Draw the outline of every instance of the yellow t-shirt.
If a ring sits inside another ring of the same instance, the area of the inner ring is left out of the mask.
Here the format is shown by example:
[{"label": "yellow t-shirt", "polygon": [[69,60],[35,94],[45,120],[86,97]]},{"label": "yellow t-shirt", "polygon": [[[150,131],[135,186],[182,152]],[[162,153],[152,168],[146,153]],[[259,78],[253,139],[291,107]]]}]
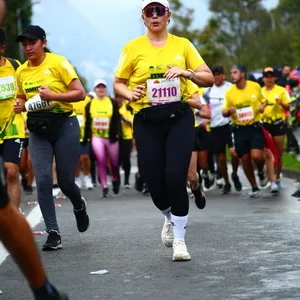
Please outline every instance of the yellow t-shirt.
[{"label": "yellow t-shirt", "polygon": [[261,92],[261,88],[259,84],[251,81],[247,81],[245,89],[238,89],[236,85],[230,87],[225,94],[225,99],[223,107],[223,110],[228,110],[232,107],[236,108],[236,112],[231,115],[232,122],[237,125],[243,126],[248,125],[259,122],[261,119],[261,115],[259,112],[259,108],[265,100]]},{"label": "yellow t-shirt", "polygon": [[[125,140],[133,139],[133,115],[131,111],[127,109],[126,103],[124,101],[119,109],[119,112],[121,116],[122,124],[122,139]],[[122,118],[124,118],[130,121],[131,123],[125,122]]]},{"label": "yellow t-shirt", "polygon": [[[16,96],[16,81],[15,77],[16,73],[15,69],[9,61],[5,59],[5,64],[0,67],[0,143],[2,143],[3,139],[24,138],[25,136],[24,120],[22,116],[15,116],[13,108]],[[17,60],[16,63],[20,64]]]},{"label": "yellow t-shirt", "polygon": [[[191,42],[187,39],[168,34],[167,40],[164,46],[160,48],[152,45],[149,41],[147,35],[144,35],[129,42],[124,48],[120,57],[116,73],[116,78],[128,79],[129,85],[129,89],[133,89],[136,86],[142,84],[146,84],[148,79],[162,79],[164,74],[168,69],[168,65],[176,66],[186,70],[186,69],[190,69],[194,70],[205,63],[201,56]],[[143,108],[149,107],[149,97],[147,89],[145,91],[147,96],[140,100],[135,102],[131,102],[130,104],[136,113]],[[187,100],[189,95],[187,84],[188,79],[180,77],[180,93],[182,101]]]},{"label": "yellow t-shirt", "polygon": [[100,100],[96,98],[95,97],[92,101],[91,99],[90,111],[92,122],[91,121],[92,131],[92,136],[102,137],[107,138],[109,138],[110,121],[113,114],[113,107],[111,101],[109,97],[105,97],[104,99]]},{"label": "yellow t-shirt", "polygon": [[[27,100],[38,94],[38,89],[42,86],[47,86],[53,93],[64,93],[69,91],[68,87],[72,80],[77,79],[78,77],[74,68],[65,57],[50,53],[46,53],[46,56],[43,62],[37,67],[29,67],[28,61],[19,67],[16,73],[17,85],[17,95],[25,95]],[[56,113],[61,113],[73,111],[72,103],[57,101],[53,101],[54,106],[49,110]]]},{"label": "yellow t-shirt", "polygon": [[291,102],[290,97],[288,93],[285,88],[281,87],[282,86],[275,85],[272,90],[266,90],[266,86],[262,88],[262,93],[264,97],[268,100],[268,104],[264,111],[262,118],[264,122],[269,123],[271,123],[279,119],[285,120],[286,118],[285,110],[282,107],[282,106],[276,103],[276,98],[279,98],[284,104],[288,104]]}]

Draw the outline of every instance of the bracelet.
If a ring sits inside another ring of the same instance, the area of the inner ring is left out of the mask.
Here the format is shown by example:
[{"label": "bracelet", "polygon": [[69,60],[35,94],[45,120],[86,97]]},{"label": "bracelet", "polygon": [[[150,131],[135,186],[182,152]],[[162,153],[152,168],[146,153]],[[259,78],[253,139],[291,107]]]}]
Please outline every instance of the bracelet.
[{"label": "bracelet", "polygon": [[191,69],[187,69],[187,71],[191,72],[191,75],[187,78],[190,80],[192,80],[194,78],[195,74],[195,72]]}]

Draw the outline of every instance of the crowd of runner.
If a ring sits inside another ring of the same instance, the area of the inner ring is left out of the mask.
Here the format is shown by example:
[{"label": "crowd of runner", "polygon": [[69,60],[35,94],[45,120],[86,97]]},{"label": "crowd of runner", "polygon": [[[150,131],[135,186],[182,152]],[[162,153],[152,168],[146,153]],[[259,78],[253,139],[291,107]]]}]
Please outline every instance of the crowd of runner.
[{"label": "crowd of runner", "polygon": [[[81,189],[91,190],[100,185],[99,199],[121,194],[119,190],[133,188],[146,195],[150,194],[155,206],[163,213],[164,221],[161,237],[164,246],[173,247],[173,261],[184,261],[192,259],[185,243],[186,226],[188,221],[189,197],[193,197],[198,208],[204,209],[207,199],[203,191],[215,186],[225,195],[230,193],[233,185],[236,192],[241,192],[243,188],[240,177],[244,173],[250,185],[249,198],[257,198],[261,187],[270,186],[270,193],[278,195],[281,187],[282,159],[284,150],[295,153],[295,160],[300,160],[299,145],[292,131],[300,122],[300,71],[285,65],[280,71],[276,68],[266,66],[260,76],[255,77],[241,64],[234,65],[229,71],[219,65],[208,67],[192,43],[186,39],[169,34],[166,29],[171,17],[168,0],[142,0],[142,18],[148,30],[147,34],[130,41],[122,51],[113,84],[114,96],[108,94],[108,83],[102,78],[95,79],[92,92],[85,91],[73,67],[65,57],[49,52],[45,32],[40,26],[27,26],[15,41],[21,43],[28,61],[22,64],[5,53],[5,32],[0,28],[0,153],[4,160],[7,189],[7,197],[16,209],[20,208],[21,194],[36,194],[48,235],[42,250],[46,251],[62,249],[62,242],[55,211],[54,198],[63,195],[72,201],[78,232],[88,231],[90,221],[87,211],[87,202],[81,195]],[[136,159],[138,171],[131,177],[131,162]]]}]

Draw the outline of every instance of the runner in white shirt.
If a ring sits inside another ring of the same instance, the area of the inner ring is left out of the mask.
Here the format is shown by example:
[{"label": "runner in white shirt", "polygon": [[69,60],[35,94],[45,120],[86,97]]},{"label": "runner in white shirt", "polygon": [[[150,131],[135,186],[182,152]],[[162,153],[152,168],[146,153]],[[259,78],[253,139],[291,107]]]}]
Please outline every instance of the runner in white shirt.
[{"label": "runner in white shirt", "polygon": [[211,138],[212,148],[217,157],[219,167],[225,183],[223,190],[223,194],[228,194],[231,190],[231,186],[228,175],[226,153],[226,146],[228,146],[230,152],[233,171],[231,175],[232,180],[237,191],[241,191],[242,186],[237,173],[239,163],[239,159],[233,147],[232,134],[229,123],[231,119],[223,117],[222,110],[225,92],[233,85],[229,82],[225,81],[225,73],[222,66],[215,66],[211,69],[216,83],[211,87],[206,89],[203,96],[206,101],[210,106],[211,110],[211,120],[210,124],[211,130]]}]

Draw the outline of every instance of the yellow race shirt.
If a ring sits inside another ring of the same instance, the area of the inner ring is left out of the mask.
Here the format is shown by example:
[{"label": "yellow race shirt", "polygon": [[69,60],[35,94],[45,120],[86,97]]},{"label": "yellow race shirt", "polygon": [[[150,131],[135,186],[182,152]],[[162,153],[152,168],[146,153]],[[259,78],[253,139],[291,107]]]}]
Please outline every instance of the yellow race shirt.
[{"label": "yellow race shirt", "polygon": [[[13,106],[15,101],[16,95],[16,83],[15,77],[16,73],[15,69],[9,61],[5,59],[5,64],[0,67],[0,143],[2,143],[4,139],[21,138],[25,138],[24,117],[20,116],[14,114]],[[15,62],[19,63],[18,61]]]},{"label": "yellow race shirt", "polygon": [[[125,140],[133,139],[133,115],[130,110],[127,109],[127,106],[125,102],[123,102],[121,107],[119,108],[119,112],[121,116],[122,124],[122,139]],[[129,121],[131,122],[129,123],[124,121],[123,118]]]},{"label": "yellow race shirt", "polygon": [[259,108],[265,100],[261,92],[261,88],[259,84],[251,81],[247,81],[245,89],[238,89],[236,85],[231,86],[227,91],[225,95],[225,99],[223,107],[223,110],[228,110],[232,107],[236,108],[236,112],[231,115],[232,122],[237,125],[243,126],[252,124],[261,121],[261,115],[259,112]]},{"label": "yellow race shirt", "polygon": [[275,85],[272,90],[266,90],[266,86],[262,88],[262,92],[263,96],[267,99],[268,103],[268,104],[264,111],[262,118],[265,123],[271,123],[279,119],[285,120],[286,118],[285,110],[283,109],[281,105],[277,104],[276,99],[277,98],[278,98],[285,104],[289,104],[291,100],[289,95],[286,89],[280,86],[276,85]]},{"label": "yellow race shirt", "polygon": [[87,95],[83,101],[74,102],[72,103],[74,111],[78,120],[80,129],[80,142],[83,142],[84,137],[85,125],[85,107],[90,101],[90,99]]},{"label": "yellow race shirt", "polygon": [[[38,94],[38,89],[42,86],[47,86],[53,93],[64,93],[69,91],[68,87],[72,80],[77,79],[78,77],[74,68],[65,57],[50,53],[46,53],[46,57],[40,66],[32,67],[28,66],[28,61],[18,68],[16,73],[17,85],[17,95],[25,95],[27,100]],[[53,101],[54,107],[50,111],[57,113],[61,113],[73,111],[72,103]]]},{"label": "yellow race shirt", "polygon": [[109,138],[110,121],[113,114],[113,107],[111,101],[109,97],[105,97],[104,99],[100,100],[96,98],[92,99],[91,101],[90,110],[92,131],[92,136],[102,137],[107,138]]},{"label": "yellow race shirt", "polygon": [[[163,76],[168,69],[168,65],[176,66],[185,70],[190,69],[194,70],[205,63],[201,56],[191,42],[184,38],[179,37],[169,34],[167,40],[164,46],[160,48],[152,45],[149,41],[146,34],[129,42],[124,48],[120,57],[116,73],[117,78],[127,79],[131,90],[136,86],[142,84],[147,84],[147,88],[145,91],[147,96],[140,100],[135,102],[131,102],[130,104],[136,113],[143,108],[151,106],[148,104],[155,101],[155,97],[167,96],[171,98],[176,96],[182,101],[188,101],[189,93],[187,86],[188,79],[182,78],[173,80],[172,83],[163,81]],[[155,90],[155,83],[159,88]]]}]

